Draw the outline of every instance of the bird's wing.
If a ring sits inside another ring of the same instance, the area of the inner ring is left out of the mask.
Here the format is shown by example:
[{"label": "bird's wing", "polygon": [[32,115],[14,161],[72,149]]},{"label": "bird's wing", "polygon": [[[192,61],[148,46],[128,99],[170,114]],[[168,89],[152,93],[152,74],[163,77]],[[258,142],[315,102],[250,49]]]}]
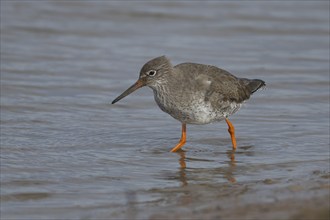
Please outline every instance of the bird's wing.
[{"label": "bird's wing", "polygon": [[222,101],[234,101],[240,103],[245,100],[249,98],[249,94],[246,90],[244,85],[241,83],[240,79],[236,77],[230,73],[224,70],[214,66],[192,63],[183,63],[173,67],[176,69],[183,75],[184,79],[184,83],[187,82],[187,85],[196,87],[194,91],[200,91],[205,93],[205,101],[217,100]]},{"label": "bird's wing", "polygon": [[233,101],[240,103],[249,98],[249,94],[238,78],[226,71],[218,68],[216,67],[212,67],[210,68],[214,70],[209,71],[208,75],[211,79],[212,83],[211,82],[209,90],[206,94],[206,98],[210,99],[214,98],[217,99],[221,99],[224,101],[228,101],[226,100]]}]

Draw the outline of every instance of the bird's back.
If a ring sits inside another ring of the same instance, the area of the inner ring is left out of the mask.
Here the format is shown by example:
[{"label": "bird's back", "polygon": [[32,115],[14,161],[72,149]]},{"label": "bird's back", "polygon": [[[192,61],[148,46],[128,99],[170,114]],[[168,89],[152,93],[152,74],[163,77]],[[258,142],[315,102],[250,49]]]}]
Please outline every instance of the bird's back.
[{"label": "bird's back", "polygon": [[182,83],[195,87],[195,91],[205,92],[205,98],[209,99],[213,96],[217,96],[217,98],[226,99],[240,103],[247,99],[256,91],[261,87],[265,85],[265,82],[261,80],[255,79],[238,78],[225,70],[219,68],[215,66],[193,63],[183,63],[175,66],[174,68],[179,75],[183,78]]}]

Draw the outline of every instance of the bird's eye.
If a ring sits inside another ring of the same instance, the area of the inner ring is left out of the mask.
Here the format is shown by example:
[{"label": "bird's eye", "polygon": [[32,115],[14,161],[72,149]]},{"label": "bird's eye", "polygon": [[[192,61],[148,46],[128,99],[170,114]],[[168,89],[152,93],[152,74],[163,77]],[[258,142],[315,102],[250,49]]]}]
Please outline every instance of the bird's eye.
[{"label": "bird's eye", "polygon": [[147,72],[147,75],[151,76],[155,76],[156,74],[156,70],[151,70]]}]

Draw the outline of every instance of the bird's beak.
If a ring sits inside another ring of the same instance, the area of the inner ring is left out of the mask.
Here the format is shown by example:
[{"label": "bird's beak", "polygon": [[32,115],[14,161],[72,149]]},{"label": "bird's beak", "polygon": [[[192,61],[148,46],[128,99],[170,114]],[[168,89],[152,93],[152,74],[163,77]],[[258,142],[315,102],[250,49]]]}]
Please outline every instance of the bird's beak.
[{"label": "bird's beak", "polygon": [[135,83],[120,95],[115,99],[112,102],[112,104],[114,104],[120,100],[133,92],[138,89],[146,85],[146,84],[142,79],[138,79]]}]

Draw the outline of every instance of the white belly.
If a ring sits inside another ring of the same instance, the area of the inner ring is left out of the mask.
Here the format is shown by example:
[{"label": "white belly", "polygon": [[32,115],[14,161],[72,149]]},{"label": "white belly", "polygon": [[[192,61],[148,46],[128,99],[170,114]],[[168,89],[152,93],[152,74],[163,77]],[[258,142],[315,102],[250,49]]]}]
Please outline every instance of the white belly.
[{"label": "white belly", "polygon": [[214,122],[220,121],[231,115],[237,111],[242,105],[234,102],[222,102],[219,109],[214,109],[214,108],[209,101],[207,101],[203,98],[197,99],[199,98],[195,97],[190,101],[170,100],[160,94],[154,93],[155,100],[160,108],[165,112],[169,114],[174,118],[178,120],[183,123],[192,124],[206,124]]}]

